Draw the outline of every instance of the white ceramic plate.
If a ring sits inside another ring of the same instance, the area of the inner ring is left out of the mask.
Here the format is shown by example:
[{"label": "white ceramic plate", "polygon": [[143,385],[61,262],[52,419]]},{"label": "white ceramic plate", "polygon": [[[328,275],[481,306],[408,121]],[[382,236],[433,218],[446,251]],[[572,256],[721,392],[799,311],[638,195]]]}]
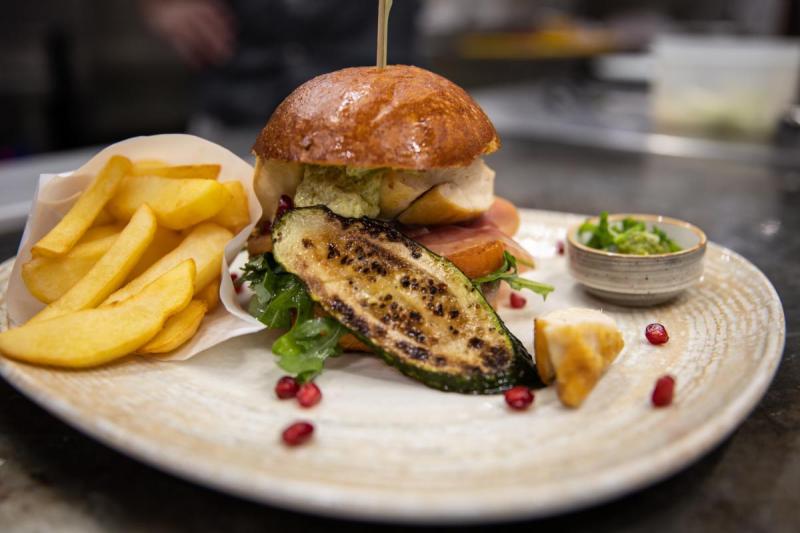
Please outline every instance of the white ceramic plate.
[{"label": "white ceramic plate", "polygon": [[[319,382],[325,399],[312,410],[301,410],[294,401],[277,401],[272,389],[280,373],[269,350],[271,334],[257,334],[228,341],[186,362],[162,362],[136,358],[90,371],[61,371],[0,360],[0,373],[12,384],[59,417],[114,448],[174,474],[244,497],[302,511],[353,518],[411,522],[474,522],[540,516],[603,501],[654,482],[694,461],[730,433],[747,415],[763,395],[780,360],[785,334],[783,311],[777,294],[762,273],[739,255],[711,243],[708,248],[705,279],[672,304],[650,309],[611,307],[586,295],[568,276],[564,258],[555,254],[554,243],[579,216],[525,210],[518,239],[540,260],[534,277],[558,287],[545,304],[530,295],[525,310],[501,310],[512,330],[530,347],[534,315],[568,305],[603,307],[615,317],[624,332],[626,348],[580,410],[563,409],[551,388],[537,392],[535,404],[528,412],[511,413],[500,396],[467,396],[431,390],[402,376],[371,356],[347,355],[330,362]],[[279,434],[288,423],[300,418],[313,420],[317,430],[313,442],[293,450],[280,445]],[[649,398],[655,380],[667,371],[677,377],[676,401],[670,408],[652,409]],[[664,322],[672,338],[660,348],[647,344],[642,330],[653,321]],[[0,281],[4,286],[11,264],[4,264]]]}]

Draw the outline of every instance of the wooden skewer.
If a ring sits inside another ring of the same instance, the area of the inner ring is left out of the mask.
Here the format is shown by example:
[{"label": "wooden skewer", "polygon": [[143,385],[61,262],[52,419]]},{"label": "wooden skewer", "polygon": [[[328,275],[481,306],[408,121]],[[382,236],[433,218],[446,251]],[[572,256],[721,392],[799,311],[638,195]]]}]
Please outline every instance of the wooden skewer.
[{"label": "wooden skewer", "polygon": [[377,44],[376,57],[376,64],[378,68],[384,68],[387,63],[387,55],[388,23],[389,13],[392,4],[392,0],[379,0],[378,19]]}]

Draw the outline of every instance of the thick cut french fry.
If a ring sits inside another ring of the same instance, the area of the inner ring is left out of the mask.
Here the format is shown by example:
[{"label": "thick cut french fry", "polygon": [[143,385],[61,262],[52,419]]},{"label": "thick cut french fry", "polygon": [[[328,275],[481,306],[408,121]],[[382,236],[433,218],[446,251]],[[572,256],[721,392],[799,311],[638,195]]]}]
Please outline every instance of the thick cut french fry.
[{"label": "thick cut french fry", "polygon": [[85,244],[89,242],[107,237],[113,235],[118,235],[124,228],[124,224],[112,223],[113,224],[102,225],[90,227],[76,244],[75,247]]},{"label": "thick cut french fry", "polygon": [[181,262],[187,259],[193,259],[197,268],[196,283],[197,292],[220,275],[221,263],[225,245],[233,236],[231,232],[213,223],[202,223],[194,228],[174,250],[163,257],[142,274],[108,297],[103,305],[109,304],[123,300],[140,291],[145,286]]},{"label": "thick cut french fry", "polygon": [[125,284],[139,276],[159,260],[178,246],[184,237],[178,232],[164,228],[158,227],[154,236],[153,240],[126,279]]},{"label": "thick cut french fry", "polygon": [[142,170],[151,168],[168,166],[168,163],[162,160],[152,158],[148,159],[140,159],[133,161],[133,168],[131,172],[133,174],[137,172]]},{"label": "thick cut french fry", "polygon": [[230,230],[235,234],[249,224],[250,220],[248,200],[246,193],[242,184],[238,181],[230,181],[221,183],[231,195],[232,199],[210,220]]},{"label": "thick cut french fry", "polygon": [[79,282],[72,287],[61,297],[49,305],[30,320],[34,322],[42,321],[72,312],[97,306],[113,292],[120,287],[152,241],[157,227],[155,215],[148,206],[144,205],[137,212],[109,249]]},{"label": "thick cut french fry", "polygon": [[108,250],[113,244],[124,226],[120,225],[107,225],[89,228],[72,250],[62,257],[56,258],[36,256],[22,266],[22,278],[30,293],[39,300],[48,304],[58,299],[81,279]]},{"label": "thick cut french fry", "polygon": [[196,298],[205,302],[207,306],[207,313],[214,311],[220,302],[220,297],[219,293],[220,287],[220,281],[219,278],[213,280],[203,288],[196,293]]},{"label": "thick cut french fry", "polygon": [[142,347],[138,349],[136,353],[143,354],[159,354],[173,351],[191,339],[199,328],[207,309],[207,304],[201,300],[195,299],[190,302],[188,306],[181,311],[171,316],[165,323],[162,330]]},{"label": "thick cut french fry", "polygon": [[161,329],[168,318],[186,307],[192,299],[195,272],[193,261],[185,261],[160,277],[128,300],[115,305],[73,312],[52,319],[33,322],[0,333],[0,352],[12,358],[32,363],[68,367],[86,367],[99,365],[131,353],[152,339]]},{"label": "thick cut french fry", "polygon": [[39,300],[48,304],[60,298],[72,287],[82,279],[111,247],[117,239],[118,234],[112,234],[107,236],[84,243],[79,243],[62,258],[53,258],[38,256],[33,258],[22,266],[21,274],[24,282],[30,293]]},{"label": "thick cut french fry", "polygon": [[130,159],[120,156],[112,156],[90,185],[81,195],[64,217],[53,229],[32,247],[32,254],[53,257],[59,257],[65,255],[78,241],[93,223],[110,199],[115,195],[123,181],[123,177],[128,173],[131,167]]},{"label": "thick cut french fry", "polygon": [[112,225],[118,223],[108,210],[104,207],[99,213],[92,224],[92,228],[95,227],[103,227],[108,225]]},{"label": "thick cut french fry", "polygon": [[231,200],[231,194],[218,181],[203,179],[174,179],[155,176],[129,177],[123,180],[117,192],[108,204],[110,212],[119,220],[127,220],[142,205],[146,203],[154,210],[161,226],[176,230],[182,230],[213,217]]},{"label": "thick cut french fry", "polygon": [[159,176],[168,178],[187,179],[208,179],[215,180],[219,176],[221,168],[220,164],[207,164],[185,165],[169,166],[165,164],[156,164],[153,162],[143,161],[145,162],[135,162],[130,174],[132,176]]}]

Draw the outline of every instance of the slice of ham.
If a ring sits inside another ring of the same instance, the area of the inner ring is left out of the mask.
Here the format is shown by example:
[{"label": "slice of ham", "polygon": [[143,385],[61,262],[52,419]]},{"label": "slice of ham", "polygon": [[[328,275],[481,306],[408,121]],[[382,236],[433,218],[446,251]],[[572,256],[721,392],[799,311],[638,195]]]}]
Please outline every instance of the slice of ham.
[{"label": "slice of ham", "polygon": [[494,226],[489,224],[479,227],[464,227],[455,225],[441,226],[429,229],[426,233],[418,235],[408,235],[413,239],[419,242],[437,254],[448,257],[466,249],[472,248],[488,242],[499,241],[503,244],[504,248],[523,262],[534,263],[531,255],[521,247],[521,245]]},{"label": "slice of ham", "polygon": [[507,234],[503,229],[515,232],[519,224],[519,219],[515,207],[509,201],[498,198],[490,209],[479,218],[463,224],[422,227],[407,227],[402,230],[406,235],[422,244],[434,252],[451,260],[470,277],[479,277],[495,270],[502,265],[502,254],[491,254],[491,259],[487,257],[487,253],[495,249],[494,243],[501,243],[503,250],[508,251],[520,261],[520,270],[524,270],[523,262],[533,264],[533,257]]},{"label": "slice of ham", "polygon": [[513,237],[519,229],[520,223],[519,213],[513,203],[501,197],[495,197],[495,200],[489,209],[479,217],[474,220],[460,225],[467,227],[480,227],[489,224],[496,226],[501,231],[509,237]]}]

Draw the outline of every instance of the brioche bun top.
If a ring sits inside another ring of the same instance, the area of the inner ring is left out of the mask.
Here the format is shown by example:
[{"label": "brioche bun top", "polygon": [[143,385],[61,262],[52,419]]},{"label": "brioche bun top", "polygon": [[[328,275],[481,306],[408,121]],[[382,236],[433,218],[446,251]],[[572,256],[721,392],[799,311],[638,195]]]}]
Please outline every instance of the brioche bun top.
[{"label": "brioche bun top", "polygon": [[362,67],[348,68],[316,77],[297,88],[278,106],[256,141],[252,151],[261,158],[312,164],[349,166],[363,168],[384,167],[419,170],[469,165],[475,158],[499,149],[500,142],[494,127],[484,112],[464,90],[441,76],[414,66],[394,65],[380,69],[376,67]]}]

